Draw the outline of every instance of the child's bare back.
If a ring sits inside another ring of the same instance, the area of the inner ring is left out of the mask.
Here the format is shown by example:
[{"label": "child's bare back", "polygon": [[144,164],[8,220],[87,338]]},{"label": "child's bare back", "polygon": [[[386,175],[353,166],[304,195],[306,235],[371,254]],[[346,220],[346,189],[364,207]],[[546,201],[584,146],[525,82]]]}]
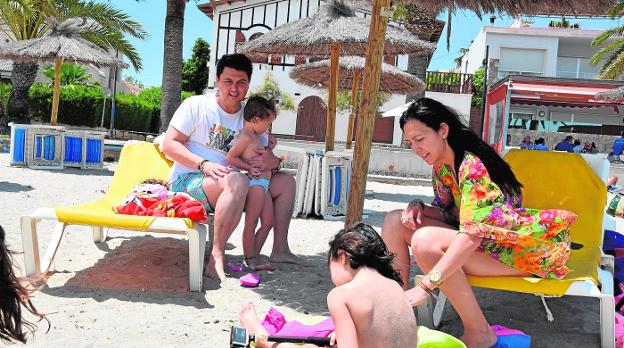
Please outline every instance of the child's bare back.
[{"label": "child's bare back", "polygon": [[[357,334],[357,347],[417,347],[417,327],[414,313],[405,296],[402,288],[396,281],[386,278],[373,269],[362,269],[353,280],[341,286],[334,288],[329,294],[327,299],[330,312],[338,331],[340,317],[346,314],[350,315]],[[342,341],[337,337],[339,346],[346,346]]]}]

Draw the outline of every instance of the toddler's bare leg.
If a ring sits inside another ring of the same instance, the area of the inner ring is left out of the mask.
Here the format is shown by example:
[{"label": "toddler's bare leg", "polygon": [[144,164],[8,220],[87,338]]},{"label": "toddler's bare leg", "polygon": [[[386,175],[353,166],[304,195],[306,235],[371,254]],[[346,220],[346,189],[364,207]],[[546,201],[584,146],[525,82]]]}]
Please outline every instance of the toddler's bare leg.
[{"label": "toddler's bare leg", "polygon": [[261,223],[260,228],[256,231],[255,238],[255,245],[256,257],[260,254],[263,246],[273,225],[273,203],[270,195],[265,193],[265,199],[260,218]]},{"label": "toddler's bare leg", "polygon": [[243,252],[247,261],[247,265],[252,268],[256,268],[256,262],[255,257],[257,253],[255,246],[255,238],[254,234],[256,226],[264,204],[266,195],[263,188],[260,186],[251,186],[249,189],[246,200],[245,211],[245,220],[243,232]]}]

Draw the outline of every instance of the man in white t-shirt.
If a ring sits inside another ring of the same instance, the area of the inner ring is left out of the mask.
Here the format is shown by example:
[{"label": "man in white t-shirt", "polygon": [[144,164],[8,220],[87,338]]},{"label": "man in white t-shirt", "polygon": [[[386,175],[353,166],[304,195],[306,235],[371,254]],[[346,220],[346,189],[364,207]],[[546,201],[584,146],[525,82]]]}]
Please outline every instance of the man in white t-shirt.
[{"label": "man in white t-shirt", "polygon": [[[209,212],[214,213],[215,234],[210,260],[206,266],[206,273],[211,276],[216,276],[222,281],[226,280],[223,265],[225,245],[241,218],[248,189],[248,177],[229,167],[226,158],[229,144],[243,126],[243,101],[247,93],[252,72],[252,63],[245,55],[239,54],[223,55],[217,64],[216,94],[195,96],[186,99],[177,110],[171,120],[163,142],[162,150],[165,155],[174,161],[171,173],[172,190],[186,192],[201,202]],[[258,156],[248,163],[262,171],[276,170],[271,179],[269,191],[274,207],[273,225],[274,241],[270,261],[279,262],[302,263],[301,259],[290,251],[287,241],[288,230],[294,206],[295,192],[295,182],[293,176],[278,171],[281,165],[280,159],[270,151],[258,148]]]}]

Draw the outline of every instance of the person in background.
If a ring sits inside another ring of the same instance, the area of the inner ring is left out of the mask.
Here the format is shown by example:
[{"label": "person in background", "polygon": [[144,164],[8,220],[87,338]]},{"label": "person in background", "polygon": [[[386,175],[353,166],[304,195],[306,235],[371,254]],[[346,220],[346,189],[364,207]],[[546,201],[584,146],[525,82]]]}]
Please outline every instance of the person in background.
[{"label": "person in background", "polygon": [[620,138],[616,139],[613,144],[612,147],[612,154],[615,156],[620,156],[622,153],[624,149],[624,132],[623,130],[620,134]]},{"label": "person in background", "polygon": [[545,144],[545,140],[542,136],[535,141],[535,143],[534,150],[545,151],[549,151],[549,149]]},{"label": "person in background", "polygon": [[24,318],[22,310],[25,309],[40,320],[46,320],[48,324],[48,331],[50,327],[50,322],[45,316],[37,310],[31,301],[31,295],[33,290],[25,286],[25,280],[17,277],[14,272],[12,253],[5,244],[5,232],[0,225],[0,343],[4,342],[9,343],[16,342],[27,343],[27,333],[34,333],[36,326]]},{"label": "person in background", "polygon": [[573,136],[567,135],[561,142],[557,144],[554,148],[555,151],[560,151],[573,152],[572,137]]},{"label": "person in background", "polygon": [[535,147],[534,146],[533,142],[531,142],[531,138],[528,134],[527,137],[526,135],[521,143],[520,142],[519,148],[522,149],[526,149],[531,150]]},{"label": "person in background", "polygon": [[595,142],[591,142],[591,149],[590,153],[595,154],[599,153],[598,152],[597,146],[596,146]]},{"label": "person in background", "polygon": [[580,153],[582,151],[583,147],[581,145],[581,141],[579,139],[575,139],[573,145],[573,152],[578,153]]}]

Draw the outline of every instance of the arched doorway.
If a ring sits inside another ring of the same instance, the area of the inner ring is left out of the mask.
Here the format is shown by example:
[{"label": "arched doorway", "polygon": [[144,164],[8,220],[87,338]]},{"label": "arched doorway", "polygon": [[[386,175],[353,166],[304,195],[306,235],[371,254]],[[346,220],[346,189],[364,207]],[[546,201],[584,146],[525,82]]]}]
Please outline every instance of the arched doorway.
[{"label": "arched doorway", "polygon": [[297,115],[295,138],[296,139],[324,142],[326,134],[326,126],[327,108],[323,100],[317,96],[308,96],[301,101],[298,106]]}]

